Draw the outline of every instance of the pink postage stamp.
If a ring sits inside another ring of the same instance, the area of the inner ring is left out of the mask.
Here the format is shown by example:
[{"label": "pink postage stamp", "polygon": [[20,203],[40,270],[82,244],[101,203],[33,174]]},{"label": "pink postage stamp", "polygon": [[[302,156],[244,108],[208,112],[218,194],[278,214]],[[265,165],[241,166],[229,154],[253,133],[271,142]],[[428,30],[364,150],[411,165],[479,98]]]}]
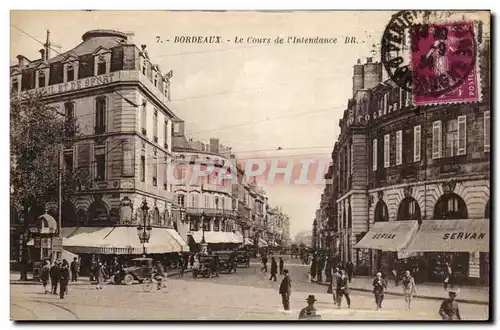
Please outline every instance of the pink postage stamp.
[{"label": "pink postage stamp", "polygon": [[411,66],[413,74],[412,85],[414,105],[422,105],[475,102],[480,100],[479,70],[477,64],[477,45],[474,33],[474,22],[458,22],[456,23],[414,25],[411,30]]}]

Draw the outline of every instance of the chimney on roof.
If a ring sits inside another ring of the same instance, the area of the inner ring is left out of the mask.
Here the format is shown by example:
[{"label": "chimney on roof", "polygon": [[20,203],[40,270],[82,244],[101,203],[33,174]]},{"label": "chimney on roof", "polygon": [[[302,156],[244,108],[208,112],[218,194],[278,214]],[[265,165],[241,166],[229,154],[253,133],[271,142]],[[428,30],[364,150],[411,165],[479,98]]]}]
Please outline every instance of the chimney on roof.
[{"label": "chimney on roof", "polygon": [[39,51],[41,55],[41,59],[43,62],[46,58],[45,57],[45,49],[40,49]]},{"label": "chimney on roof", "polygon": [[50,30],[47,30],[46,35],[46,43],[44,44],[45,52],[45,59],[46,61],[49,57],[50,58],[51,43],[50,42]]},{"label": "chimney on roof", "polygon": [[210,138],[210,152],[219,154],[219,139],[217,138]]},{"label": "chimney on roof", "polygon": [[135,34],[132,32],[129,32],[125,33],[127,38],[126,42],[128,43],[126,44],[134,44],[134,40]]},{"label": "chimney on roof", "polygon": [[26,59],[23,55],[19,55],[17,56],[18,62],[19,67],[24,67],[27,63],[26,64]]}]

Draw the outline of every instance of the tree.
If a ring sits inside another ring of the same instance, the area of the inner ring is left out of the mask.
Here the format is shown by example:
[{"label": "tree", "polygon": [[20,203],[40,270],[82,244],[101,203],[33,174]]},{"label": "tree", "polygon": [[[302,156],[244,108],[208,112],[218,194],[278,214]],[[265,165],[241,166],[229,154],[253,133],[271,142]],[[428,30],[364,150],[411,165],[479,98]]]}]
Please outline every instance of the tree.
[{"label": "tree", "polygon": [[[11,164],[10,169],[11,203],[18,210],[22,210],[24,221],[24,232],[22,246],[21,271],[21,280],[26,280],[28,260],[27,255],[27,243],[30,224],[38,214],[32,214],[30,219],[30,211],[39,208],[44,209],[47,202],[52,199],[57,198],[59,179],[59,162],[58,158],[63,145],[70,143],[72,138],[77,134],[78,128],[73,118],[65,118],[63,114],[59,113],[56,107],[49,105],[43,101],[43,95],[32,93],[11,93],[10,134],[10,150]],[[88,181],[88,171],[68,169],[63,173],[62,187],[64,194],[71,194],[79,186]]]}]

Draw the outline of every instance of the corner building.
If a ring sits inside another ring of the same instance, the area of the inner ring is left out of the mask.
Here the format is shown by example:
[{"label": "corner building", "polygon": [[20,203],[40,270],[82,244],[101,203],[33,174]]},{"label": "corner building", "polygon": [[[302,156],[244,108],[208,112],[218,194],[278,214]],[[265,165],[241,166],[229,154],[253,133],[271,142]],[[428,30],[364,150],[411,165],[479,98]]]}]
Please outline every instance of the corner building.
[{"label": "corner building", "polygon": [[[337,163],[336,183],[339,193],[336,203],[338,218],[338,232],[341,260],[353,260],[357,268],[366,270],[370,275],[379,270],[390,276],[395,268],[402,267],[413,270],[422,281],[441,281],[445,261],[450,261],[457,283],[476,282],[489,283],[489,263],[490,175],[491,171],[489,63],[482,59],[481,64],[483,102],[426,106],[411,106],[410,95],[390,80],[376,82],[372,69],[376,66],[381,67],[381,63],[371,63],[370,58],[362,70],[360,62],[354,66],[353,97],[348,103],[348,107],[339,123],[341,133],[334,149],[333,161]],[[406,244],[389,246],[399,239],[401,232],[406,236]],[[367,64],[370,79],[360,79],[360,75],[367,74]],[[483,52],[489,53],[489,42]]]},{"label": "corner building", "polygon": [[[81,135],[65,146],[63,153],[64,169],[77,168],[88,173],[92,182],[90,186],[80,186],[73,196],[63,196],[62,209],[62,223],[65,247],[70,242],[67,238],[72,237],[75,253],[90,253],[101,250],[84,246],[77,238],[78,234],[90,227],[132,226],[142,223],[143,216],[141,206],[144,199],[148,202],[150,222],[154,228],[172,229],[171,206],[173,202],[173,195],[166,174],[166,164],[171,160],[172,122],[178,120],[169,107],[171,71],[165,75],[149,57],[145,45],[140,49],[133,43],[133,35],[109,30],[94,30],[84,33],[81,44],[61,54],[52,54],[49,36],[39,59],[31,61],[19,54],[19,64],[11,68],[11,88],[19,93],[42,92],[44,101],[54,106],[69,119],[76,119]],[[128,239],[128,231],[133,231],[133,239],[138,240],[135,227],[130,227],[121,234],[108,236],[110,246],[118,246]],[[55,201],[30,211],[34,219],[46,210],[57,219],[59,204]],[[170,250],[185,250],[185,242],[178,241],[178,234],[172,242]],[[92,240],[97,242],[105,232],[92,234]],[[122,250],[111,250],[105,253],[127,253]]]}]

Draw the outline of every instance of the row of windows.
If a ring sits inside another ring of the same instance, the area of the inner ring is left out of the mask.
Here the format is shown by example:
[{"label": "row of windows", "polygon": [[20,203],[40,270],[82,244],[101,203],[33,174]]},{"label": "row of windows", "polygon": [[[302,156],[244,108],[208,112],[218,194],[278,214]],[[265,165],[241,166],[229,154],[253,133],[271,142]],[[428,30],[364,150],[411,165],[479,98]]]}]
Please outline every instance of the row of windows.
[{"label": "row of windows", "polygon": [[[444,157],[451,157],[465,155],[467,151],[467,116],[460,116],[455,119],[450,120],[444,123],[441,121],[434,121],[432,127],[432,159],[438,159]],[[395,166],[405,163],[418,162],[421,160],[421,149],[422,133],[421,124],[413,127],[413,136],[407,135],[404,136],[402,129],[395,133]],[[484,114],[483,133],[484,145],[484,152],[490,152],[490,112],[486,111]],[[383,142],[383,166],[386,168],[391,166],[390,148],[391,144],[391,134],[385,134]],[[378,139],[373,139],[372,144],[372,168],[375,172],[379,165],[381,152],[378,146]],[[406,140],[413,140],[413,148]],[[444,139],[444,149],[443,146],[443,137]]]},{"label": "row of windows", "polygon": [[[106,130],[106,122],[107,104],[107,100],[105,96],[100,96],[95,99],[95,125],[94,130],[95,134],[103,134]],[[66,102],[64,105],[64,111],[66,120],[71,121],[75,119],[75,102]]]},{"label": "row of windows", "polygon": [[[141,110],[141,133],[145,136],[147,136],[147,111],[146,102],[143,103]],[[158,110],[154,108],[153,117],[153,142],[158,144]],[[168,149],[168,144],[167,137],[169,136],[168,121],[169,120],[165,120],[163,124],[164,138],[164,148]],[[172,126],[172,131],[174,128]]]},{"label": "row of windows", "polygon": [[[203,198],[204,203],[202,208],[211,209],[230,210],[232,207],[232,198],[223,197],[208,195],[204,195]],[[200,208],[200,199],[201,195],[197,194],[192,194],[188,195],[182,194],[178,194],[176,198],[177,204],[181,207],[185,207]],[[185,199],[189,196],[189,202]]]},{"label": "row of windows", "polygon": [[[71,82],[76,80],[78,76],[78,61],[73,61],[68,63],[64,64],[63,69],[64,70],[63,77],[63,83]],[[110,72],[110,58],[102,55],[98,55],[95,63],[94,70],[94,75],[99,76]],[[35,73],[35,88],[42,88],[48,86],[49,82],[49,78],[50,68],[46,67],[38,70]],[[11,81],[11,88],[15,91],[19,91],[20,86],[21,82],[18,77],[14,77]]]}]

